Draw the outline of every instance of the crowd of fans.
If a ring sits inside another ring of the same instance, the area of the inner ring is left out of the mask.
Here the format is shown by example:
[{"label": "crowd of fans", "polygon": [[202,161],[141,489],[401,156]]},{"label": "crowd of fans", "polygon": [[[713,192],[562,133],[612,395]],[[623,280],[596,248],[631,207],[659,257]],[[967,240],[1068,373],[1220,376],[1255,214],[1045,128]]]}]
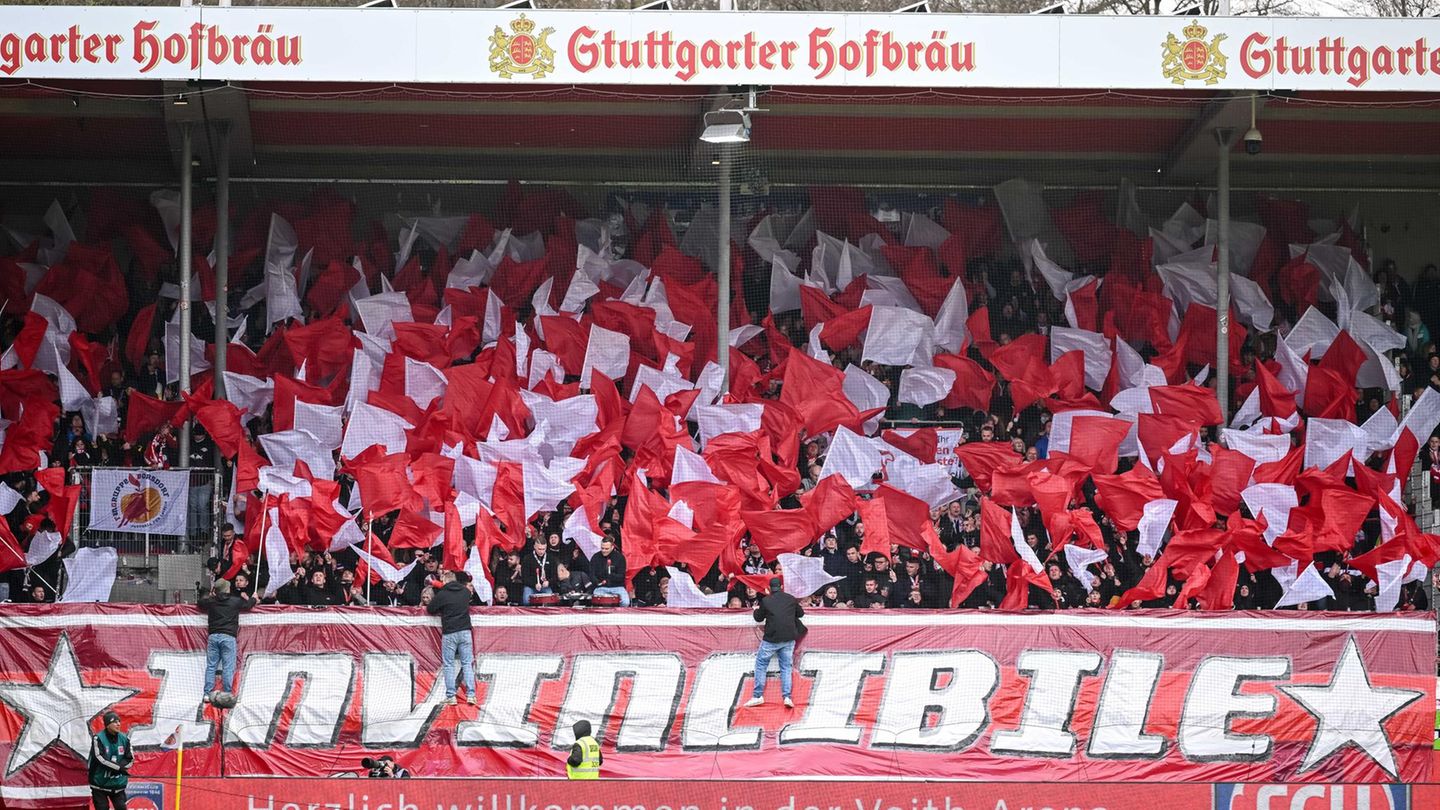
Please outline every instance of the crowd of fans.
[{"label": "crowd of fans", "polygon": [[[555,594],[562,604],[586,604],[596,595],[618,597],[624,605],[664,606],[671,580],[665,566],[646,567],[627,581],[622,532],[627,498],[611,497],[598,523],[605,540],[589,555],[564,530],[570,506],[536,515],[525,528],[526,544],[518,550],[492,549],[488,563],[491,605],[527,605],[536,594]],[[236,561],[238,519],[221,523],[218,544],[208,556],[210,572],[228,577],[240,594],[274,591],[265,601],[308,606],[420,606],[428,604],[442,564],[440,550],[394,550],[396,564],[415,564],[398,582],[370,576],[350,550],[292,555],[292,580],[268,589],[268,571],[255,555]],[[928,552],[895,545],[889,554],[859,551],[867,528],[856,513],[849,516],[800,553],[822,559],[825,572],[840,579],[809,597],[808,605],[833,608],[948,608],[954,579]],[[161,285],[176,280],[174,258],[154,265],[132,244],[124,279],[125,313],[87,339],[105,348],[98,395],[113,397],[122,427],[134,393],[171,401],[180,398],[176,384],[166,382],[161,325],[168,321],[177,302],[161,295]],[[1032,586],[1029,608],[1115,607],[1155,561],[1138,550],[1136,532],[1120,530],[1095,502],[1093,485],[1085,484],[1083,507],[1092,511],[1109,553],[1093,578],[1071,571],[1063,554],[1054,554],[1038,507],[1016,510],[1026,543],[1043,563],[1054,595]],[[835,368],[859,365],[890,389],[890,402],[884,418],[891,425],[937,425],[963,431],[964,441],[1009,441],[1025,460],[1047,459],[1051,413],[1037,402],[1016,412],[1006,380],[1000,378],[988,409],[905,406],[897,398],[900,368],[862,361],[857,346],[834,353]],[[114,431],[95,436],[80,413],[68,412],[57,421],[47,464],[58,468],[222,466],[227,490],[234,471],[196,421],[186,459],[180,458],[176,430],[167,424],[137,437]],[[1404,394],[1416,395],[1428,386],[1440,389],[1440,355],[1431,336],[1440,333],[1440,273],[1434,265],[1403,269],[1386,260],[1372,274],[1382,296],[1377,315],[1403,333],[1407,344],[1396,359]],[[1063,305],[1028,276],[1019,258],[971,258],[966,269],[976,291],[970,310],[988,307],[992,339],[1001,346],[1024,334],[1048,335],[1052,324],[1064,322]],[[1301,609],[1374,610],[1376,584],[1349,567],[1348,561],[1373,547],[1380,534],[1380,520],[1373,510],[1349,552],[1320,552],[1314,559],[1335,597],[1299,605]],[[728,593],[728,608],[752,607],[776,563],[743,538],[743,576],[722,574],[719,565],[689,574],[706,593]],[[943,547],[980,549],[980,490],[961,464],[953,477],[962,497],[931,513]],[[45,509],[51,496],[27,470],[4,474],[3,481],[21,497],[5,518],[25,550],[36,535],[57,528]],[[0,573],[13,601],[52,601],[62,558],[73,549],[68,539],[56,555],[40,564]],[[1272,359],[1277,334],[1285,335],[1300,313],[1276,296],[1276,333],[1250,331],[1240,349],[1238,387],[1253,381],[1256,363]],[[1235,609],[1273,607],[1283,587],[1267,572],[1241,569],[1234,596]],[[767,313],[770,269],[747,249],[743,289],[750,314],[758,324]],[[805,438],[798,463],[801,491],[780,501],[781,508],[798,506],[797,495],[815,488],[828,449],[826,437]],[[984,562],[985,580],[960,605],[969,608],[996,608],[1007,591],[1002,566]],[[263,257],[252,251],[232,263],[233,288],[240,292],[261,279]],[[1433,440],[1420,451],[1419,465],[1430,477],[1432,502],[1440,503],[1440,441]],[[774,315],[773,330],[801,348],[809,339],[799,311]],[[373,543],[385,544],[395,521],[394,514],[356,520]],[[1426,582],[1410,582],[1401,589],[1398,610],[1427,610]],[[26,321],[13,308],[0,319],[0,351],[13,346]],[[1356,421],[1387,405],[1387,391],[1356,390]],[[205,306],[193,308],[196,340],[213,344],[216,326]],[[234,340],[260,352],[266,343],[262,318],[251,317],[247,331]],[[1182,583],[1171,577],[1162,597],[1137,603],[1143,607],[1196,606],[1176,603]],[[251,441],[273,429],[268,410],[246,424]],[[762,373],[773,368],[774,353],[751,351]],[[0,273],[16,273],[24,255],[0,260]],[[341,472],[339,502],[347,503],[354,481]],[[529,305],[516,305],[521,326],[531,323]],[[1413,290],[1403,275],[1418,271]],[[778,396],[778,379],[764,396]],[[1120,472],[1136,462],[1122,458]],[[1379,456],[1365,461],[1378,469]],[[464,535],[473,544],[475,528]]]}]

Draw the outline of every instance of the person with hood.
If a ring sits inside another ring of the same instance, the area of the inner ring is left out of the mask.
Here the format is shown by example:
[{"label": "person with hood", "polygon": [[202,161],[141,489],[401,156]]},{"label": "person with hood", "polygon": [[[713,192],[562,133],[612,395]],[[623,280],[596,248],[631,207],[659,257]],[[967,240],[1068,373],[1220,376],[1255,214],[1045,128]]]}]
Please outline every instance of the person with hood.
[{"label": "person with hood", "polygon": [[472,627],[469,609],[472,592],[468,586],[469,576],[464,572],[445,571],[442,575],[443,586],[436,591],[426,607],[429,614],[440,616],[442,637],[442,660],[446,690],[446,706],[456,705],[457,681],[456,661],[458,657],[468,700],[471,705],[476,705]]},{"label": "person with hood", "polygon": [[104,728],[93,737],[88,766],[89,783],[94,810],[124,810],[127,806],[126,789],[128,785],[128,771],[133,761],[133,753],[130,739],[121,730],[121,720],[115,711],[107,711],[103,716]]},{"label": "person with hood", "polygon": [[567,778],[571,780],[595,780],[599,778],[604,759],[600,746],[593,736],[590,723],[584,719],[574,722],[572,728],[575,738],[566,762]]},{"label": "person with hood", "polygon": [[743,705],[748,708],[762,705],[767,673],[771,659],[778,655],[779,659],[783,701],[786,708],[795,708],[791,697],[793,655],[796,642],[805,632],[800,620],[805,611],[794,596],[783,591],[781,577],[775,577],[770,580],[769,593],[761,599],[753,614],[755,622],[764,622],[764,634],[755,657],[753,698]]}]

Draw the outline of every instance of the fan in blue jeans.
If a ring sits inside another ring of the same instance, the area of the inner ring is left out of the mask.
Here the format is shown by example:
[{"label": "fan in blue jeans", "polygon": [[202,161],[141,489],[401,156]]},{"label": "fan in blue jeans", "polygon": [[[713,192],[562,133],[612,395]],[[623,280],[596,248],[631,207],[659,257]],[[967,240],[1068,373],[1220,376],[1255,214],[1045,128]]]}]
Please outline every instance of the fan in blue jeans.
[{"label": "fan in blue jeans", "polygon": [[755,707],[763,704],[767,673],[771,660],[778,655],[783,702],[787,708],[795,707],[791,697],[793,654],[797,640],[806,632],[800,619],[804,614],[803,608],[793,596],[783,591],[781,578],[775,577],[770,580],[769,594],[762,598],[754,611],[754,621],[765,623],[763,638],[756,652],[752,699],[744,707]]}]

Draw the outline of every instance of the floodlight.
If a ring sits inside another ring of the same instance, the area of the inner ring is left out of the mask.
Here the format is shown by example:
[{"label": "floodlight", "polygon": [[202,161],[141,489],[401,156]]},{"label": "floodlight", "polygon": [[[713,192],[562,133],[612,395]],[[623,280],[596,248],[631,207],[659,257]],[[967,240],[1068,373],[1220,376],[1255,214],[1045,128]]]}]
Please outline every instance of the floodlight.
[{"label": "floodlight", "polygon": [[736,109],[722,109],[705,113],[704,118],[705,127],[700,137],[701,141],[714,144],[739,143],[750,142],[751,122],[747,112]]}]

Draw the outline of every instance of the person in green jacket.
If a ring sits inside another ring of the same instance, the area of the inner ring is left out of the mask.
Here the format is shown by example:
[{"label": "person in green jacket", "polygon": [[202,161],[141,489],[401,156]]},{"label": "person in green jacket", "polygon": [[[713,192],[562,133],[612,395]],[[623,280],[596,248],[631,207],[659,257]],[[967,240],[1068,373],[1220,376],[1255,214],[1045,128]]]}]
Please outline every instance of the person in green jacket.
[{"label": "person in green jacket", "polygon": [[133,761],[133,753],[130,739],[121,730],[120,718],[113,710],[104,714],[104,728],[92,740],[88,771],[94,810],[125,810],[127,804],[126,789],[128,782],[128,770]]}]

